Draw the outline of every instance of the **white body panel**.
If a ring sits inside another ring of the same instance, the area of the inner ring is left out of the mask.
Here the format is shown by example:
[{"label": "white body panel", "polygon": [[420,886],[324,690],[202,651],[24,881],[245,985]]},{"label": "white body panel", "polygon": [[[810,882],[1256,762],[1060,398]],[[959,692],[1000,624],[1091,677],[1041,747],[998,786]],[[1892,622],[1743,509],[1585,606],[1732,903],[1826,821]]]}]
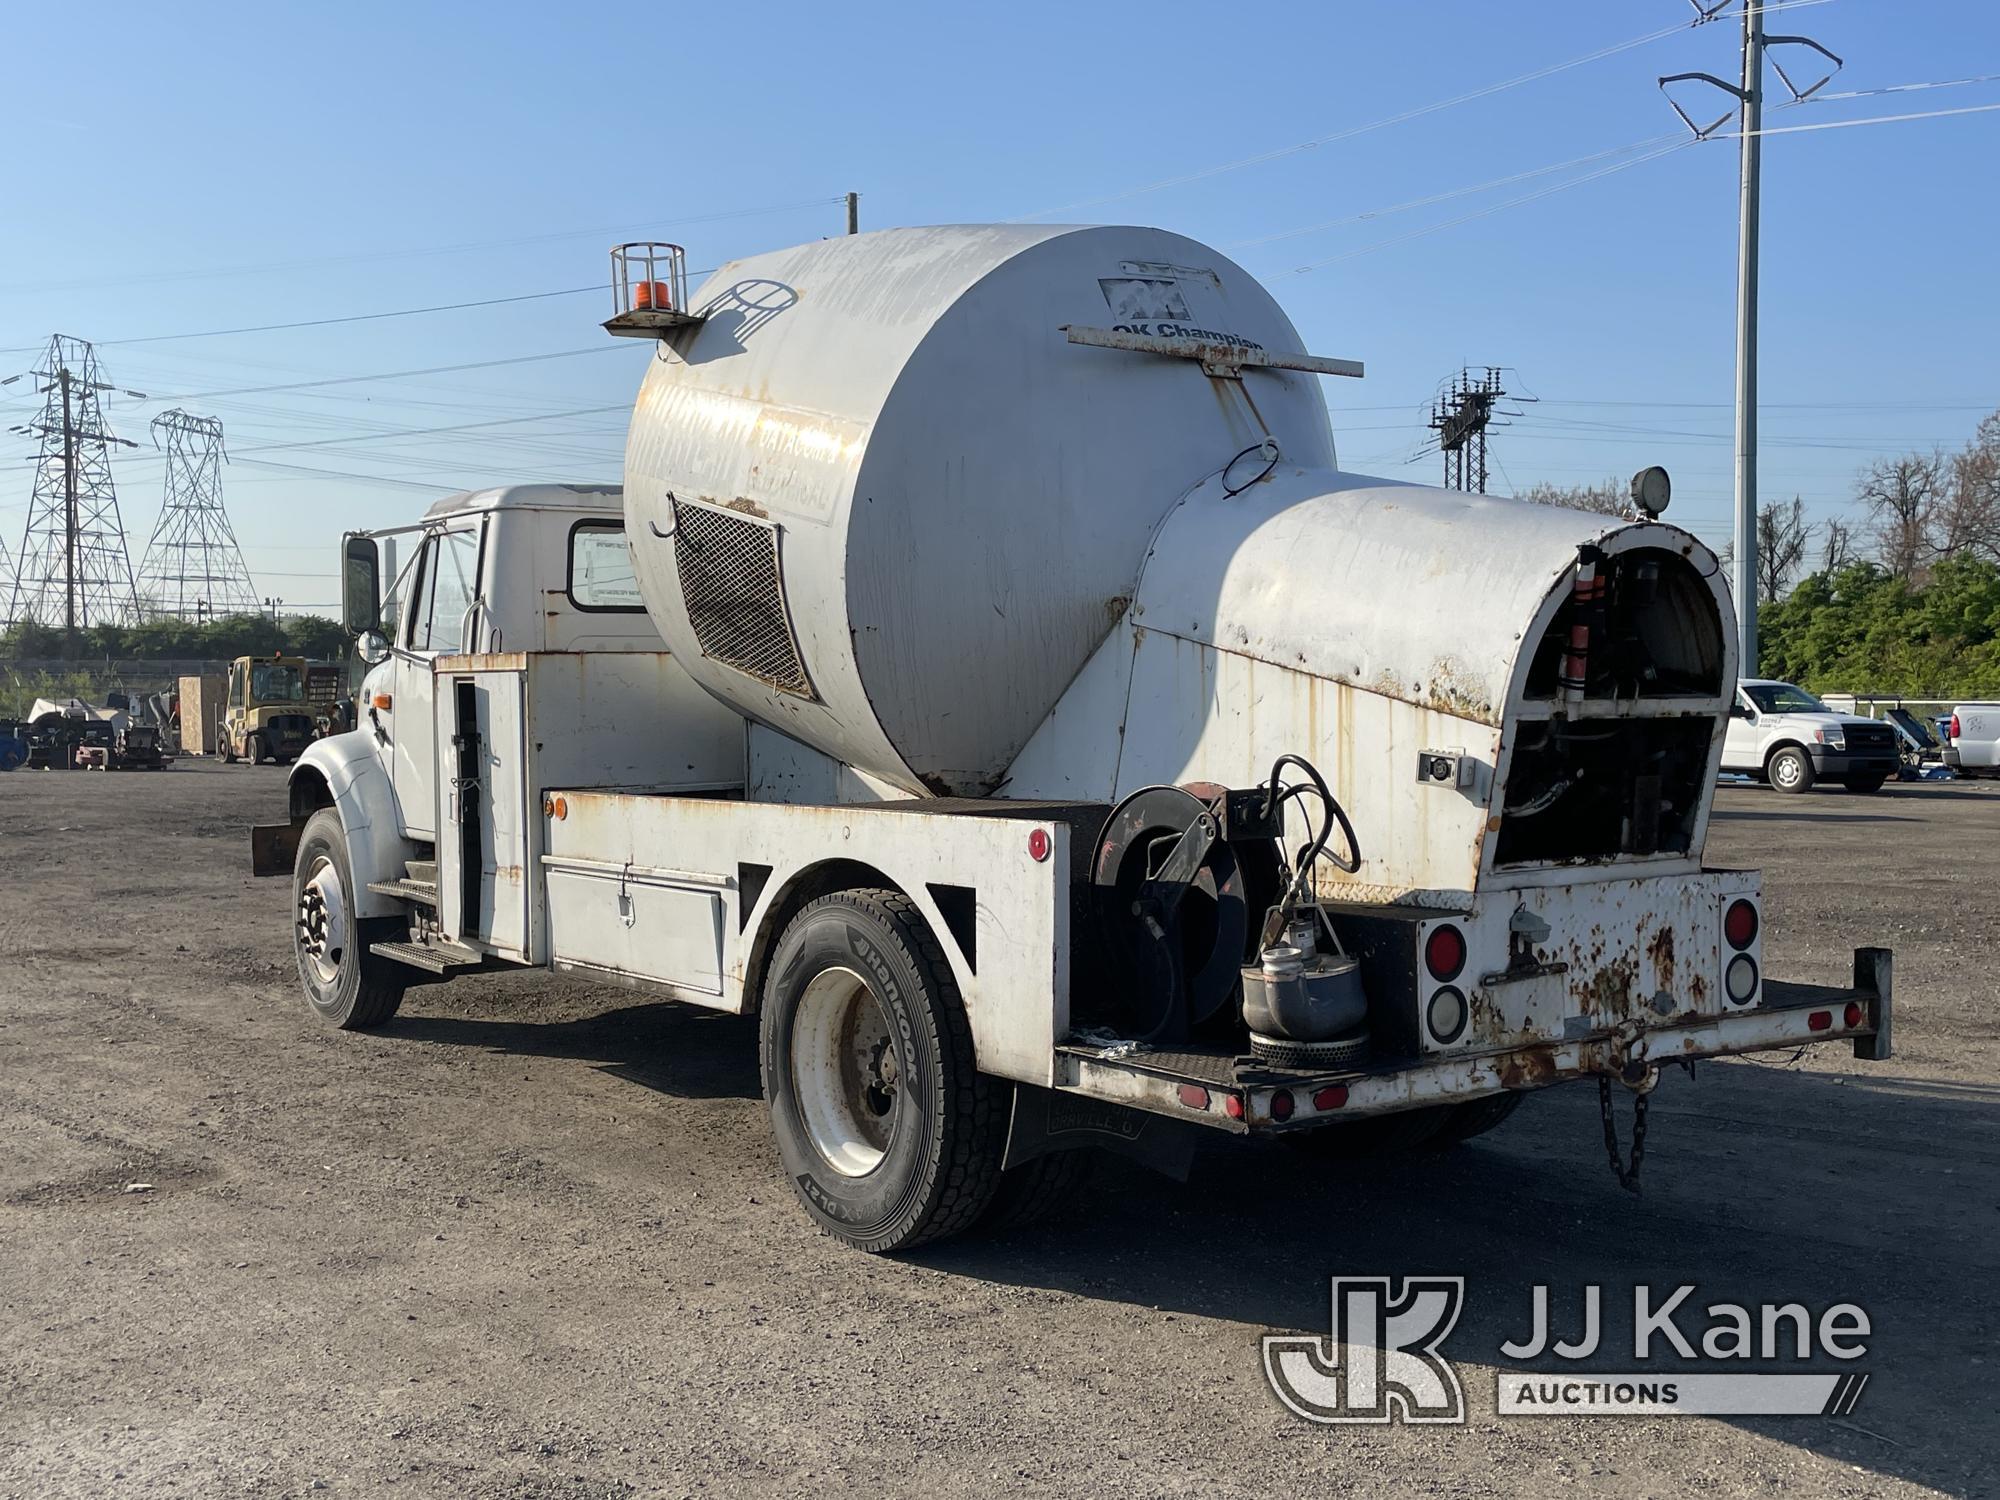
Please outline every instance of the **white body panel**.
[{"label": "white body panel", "polygon": [[[752,943],[767,931],[766,916],[802,875],[829,859],[860,862],[910,898],[946,952],[965,1003],[981,1070],[1038,1085],[1052,1082],[1054,1046],[1069,1030],[1069,828],[1059,820],[924,812],[921,804],[832,807],[769,805],[657,795],[578,791],[547,819],[546,854],[551,952],[563,966],[658,986],[675,998],[728,1011],[753,1009],[758,998],[744,989]],[[931,888],[940,885],[977,889],[970,954],[954,933]],[[1032,859],[1028,837],[1037,828],[1050,835],[1048,857]],[[741,873],[746,865],[769,868],[748,898]]]},{"label": "white body panel", "polygon": [[[549,960],[541,877],[544,795],[557,788],[607,786],[721,793],[740,792],[743,773],[743,721],[693,685],[674,658],[663,652],[522,653],[442,658],[437,667],[437,737],[444,817],[436,847],[441,924],[446,937],[482,951],[531,964]],[[474,802],[482,869],[477,907],[466,909],[460,814],[466,805],[458,781],[453,739],[460,732],[459,685],[471,685],[480,735],[478,785]]]},{"label": "white body panel", "polygon": [[[1231,497],[1211,480],[1177,505],[1155,537],[1128,617],[1087,665],[1007,773],[1008,796],[1114,799],[1149,784],[1206,781],[1237,787],[1262,783],[1279,754],[1300,753],[1322,770],[1361,834],[1364,865],[1351,877],[1322,865],[1321,893],[1330,899],[1387,900],[1465,908],[1478,888],[1628,876],[1636,865],[1670,875],[1697,870],[1708,809],[1704,798],[1687,855],[1635,856],[1593,871],[1498,867],[1491,845],[1512,746],[1506,727],[1550,710],[1527,696],[1528,656],[1567,593],[1581,545],[1612,555],[1647,548],[1686,556],[1707,579],[1705,607],[1726,618],[1728,603],[1713,554],[1678,528],[1327,472],[1288,470]],[[1418,784],[1414,770],[1423,751],[1453,751],[1466,763],[1461,785]],[[1720,722],[1725,691],[1649,702]],[[1584,701],[1576,716],[1626,717],[1639,711],[1631,702]],[[1733,679],[1733,643],[1724,640],[1723,683]]]}]

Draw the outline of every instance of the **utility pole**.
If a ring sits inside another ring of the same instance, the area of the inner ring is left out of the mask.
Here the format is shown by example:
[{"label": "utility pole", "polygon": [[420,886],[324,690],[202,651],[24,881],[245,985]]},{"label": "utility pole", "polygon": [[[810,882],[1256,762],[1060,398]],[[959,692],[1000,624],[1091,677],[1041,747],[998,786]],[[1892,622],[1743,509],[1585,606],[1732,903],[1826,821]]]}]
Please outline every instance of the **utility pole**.
[{"label": "utility pole", "polygon": [[[1733,582],[1739,641],[1739,676],[1755,676],[1758,657],[1757,621],[1758,289],[1760,255],[1761,147],[1764,66],[1769,45],[1801,45],[1831,60],[1834,69],[1802,91],[1778,64],[1773,65],[1795,103],[1802,102],[1824,86],[1843,65],[1841,59],[1808,37],[1766,35],[1763,12],[1773,0],[1742,0],[1741,83],[1735,85],[1704,71],[1673,74],[1658,79],[1663,93],[1672,82],[1705,82],[1735,97],[1740,111],[1730,111],[1705,125],[1698,125],[1669,93],[1667,100],[1698,141],[1708,138],[1734,115],[1740,119],[1739,204],[1733,542]],[[1717,18],[1730,0],[1688,0],[1696,12],[1696,26]]]},{"label": "utility pole", "polygon": [[1738,292],[1734,486],[1734,584],[1739,636],[1739,676],[1757,676],[1757,362],[1762,86],[1765,37],[1762,0],[1743,0]]},{"label": "utility pole", "polygon": [[858,192],[849,192],[845,195],[846,215],[846,234],[851,235],[859,234]]}]

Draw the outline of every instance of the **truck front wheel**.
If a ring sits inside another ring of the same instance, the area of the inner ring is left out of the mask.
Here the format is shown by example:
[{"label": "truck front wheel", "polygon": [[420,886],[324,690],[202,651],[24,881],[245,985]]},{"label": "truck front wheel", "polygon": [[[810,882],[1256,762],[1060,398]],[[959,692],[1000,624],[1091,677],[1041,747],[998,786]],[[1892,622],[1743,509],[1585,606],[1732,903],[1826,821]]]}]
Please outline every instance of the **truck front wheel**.
[{"label": "truck front wheel", "polygon": [[805,906],[788,924],[772,956],[760,1011],[762,1083],[784,1167],[808,1213],[834,1237],[872,1254],[902,1250],[961,1232],[976,1222],[992,1200],[999,1182],[1006,1116],[1007,1086],[977,1072],[969,1025],[944,952],[905,896],[880,889],[832,893]]},{"label": "truck front wheel", "polygon": [[310,818],[301,835],[294,871],[294,936],[297,965],[308,1002],[321,1018],[342,1029],[363,1029],[381,1024],[397,1013],[410,973],[406,966],[370,953],[370,944],[407,937],[407,923],[399,917],[363,919],[353,916],[354,877],[345,833],[336,810],[324,807]]},{"label": "truck front wheel", "polygon": [[1785,793],[1802,793],[1811,789],[1816,779],[1816,773],[1810,757],[1801,747],[1785,746],[1772,755],[1767,764],[1767,775],[1772,786]]}]

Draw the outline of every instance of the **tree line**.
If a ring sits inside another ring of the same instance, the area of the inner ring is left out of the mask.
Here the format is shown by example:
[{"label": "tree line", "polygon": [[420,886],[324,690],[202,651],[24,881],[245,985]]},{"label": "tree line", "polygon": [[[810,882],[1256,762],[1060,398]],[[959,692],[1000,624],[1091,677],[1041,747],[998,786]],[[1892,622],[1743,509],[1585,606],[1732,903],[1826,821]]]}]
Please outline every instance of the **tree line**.
[{"label": "tree line", "polygon": [[345,661],[350,642],[340,622],[314,615],[271,616],[260,614],[237,614],[199,622],[165,617],[137,625],[94,624],[78,631],[73,649],[63,628],[26,620],[0,631],[0,660],[71,658],[81,661],[202,659],[227,660],[242,655],[295,655],[330,661]]},{"label": "tree line", "polygon": [[[1881,459],[1855,477],[1859,524],[1832,518],[1814,522],[1800,497],[1763,504],[1758,513],[1759,672],[1819,691],[1873,692],[1932,699],[2000,697],[2000,411],[1983,418],[1963,449],[1938,448]],[[1597,485],[1565,487],[1539,483],[1519,498],[1613,515],[1629,513],[1628,485],[1613,478]]]}]

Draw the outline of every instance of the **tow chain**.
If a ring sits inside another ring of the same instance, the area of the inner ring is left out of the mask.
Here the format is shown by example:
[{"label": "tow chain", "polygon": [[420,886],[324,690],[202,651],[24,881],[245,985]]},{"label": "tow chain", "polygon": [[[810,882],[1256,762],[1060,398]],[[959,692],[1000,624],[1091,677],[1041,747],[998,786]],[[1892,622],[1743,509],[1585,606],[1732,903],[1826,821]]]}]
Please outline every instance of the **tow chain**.
[{"label": "tow chain", "polygon": [[1644,1155],[1648,1116],[1648,1092],[1636,1093],[1631,1152],[1628,1165],[1621,1152],[1617,1128],[1612,1110],[1612,1080],[1608,1074],[1599,1074],[1600,1108],[1604,1139],[1611,1168],[1621,1187],[1636,1195],[1641,1194],[1640,1175]]}]

